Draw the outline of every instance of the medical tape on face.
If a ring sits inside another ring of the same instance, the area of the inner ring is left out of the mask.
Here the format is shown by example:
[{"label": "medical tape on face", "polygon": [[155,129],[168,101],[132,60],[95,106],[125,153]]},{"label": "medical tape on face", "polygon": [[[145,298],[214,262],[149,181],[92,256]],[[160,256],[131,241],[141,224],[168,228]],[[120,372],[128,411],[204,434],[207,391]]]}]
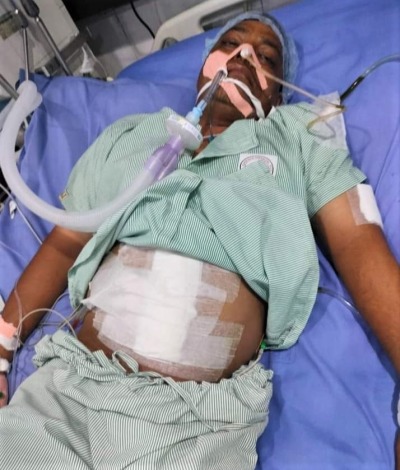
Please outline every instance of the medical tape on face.
[{"label": "medical tape on face", "polygon": [[[210,54],[207,58],[204,64],[203,69],[203,73],[206,78],[210,78],[212,80],[218,71],[223,70],[227,73],[226,65],[233,57],[237,56],[240,52],[245,51],[247,56],[251,56],[255,63],[261,68],[262,68],[260,63],[255,53],[254,48],[250,44],[244,43],[234,50],[231,54],[227,54],[223,52],[218,50]],[[260,86],[263,91],[268,88],[268,84],[265,76],[259,71],[255,70]]]},{"label": "medical tape on face", "polygon": [[[256,109],[257,115],[260,119],[265,117],[264,111],[260,116],[260,109],[262,110],[261,102],[253,95],[248,87],[237,80],[229,79],[229,77],[224,79],[220,85],[224,90],[227,95],[234,106],[242,113],[244,117],[248,117],[252,112],[253,110],[250,104],[242,97],[237,88],[238,82],[244,85],[239,87],[250,99],[253,105]],[[255,63],[261,67],[257,57],[253,48],[250,44],[243,44],[235,49],[231,54],[227,54],[221,51],[216,51],[210,54],[206,60],[203,69],[204,76],[212,80],[217,73],[221,70],[227,71],[226,65],[228,61],[243,51],[245,51],[247,55],[251,56]],[[265,76],[256,69],[256,75],[261,88],[263,91],[267,89],[268,85]]]},{"label": "medical tape on face", "polygon": [[[246,118],[252,111],[251,106],[243,99],[237,89],[231,85],[233,84],[240,88],[247,94],[255,109],[256,113],[259,118],[265,118],[265,113],[262,107],[260,100],[254,96],[248,87],[243,83],[238,80],[230,78],[226,78],[221,86],[227,94],[234,105]],[[197,95],[196,102],[211,85],[212,81],[205,84],[200,90]]]},{"label": "medical tape on face", "polygon": [[346,192],[352,213],[356,225],[371,224],[375,224],[382,228],[383,228],[383,222],[376,201],[372,187],[366,184],[359,184]]},{"label": "medical tape on face", "polygon": [[[238,80],[230,78],[227,78],[221,86],[226,92],[226,87],[232,84],[244,91],[246,93],[254,107],[258,118],[265,119],[265,114],[261,104],[261,101],[253,95],[248,86]],[[234,101],[233,96],[230,96],[232,102],[246,117],[253,111],[249,104],[250,112],[248,111],[246,115],[236,105]],[[234,93],[232,89],[232,95],[241,96],[236,88]]]},{"label": "medical tape on face", "polygon": [[211,272],[203,269],[205,263],[176,254],[161,251],[149,252],[152,259],[151,269],[145,269],[123,263],[121,259],[128,259],[125,250],[141,251],[133,247],[123,246],[116,255],[112,252],[107,257],[91,282],[89,297],[82,302],[89,308],[95,308],[94,326],[99,332],[99,338],[107,344],[113,343],[113,348],[122,348],[151,360],[166,363],[174,363],[191,367],[212,369],[221,371],[227,367],[232,360],[243,331],[243,325],[220,320],[220,315],[224,305],[237,297],[240,285],[240,278],[235,274],[226,272],[228,280],[225,284],[212,276],[206,283],[203,278],[203,271]]},{"label": "medical tape on face", "polygon": [[232,104],[239,110],[242,115],[246,118],[253,112],[251,105],[242,97],[236,87],[233,83],[227,83],[223,82],[220,86],[225,91],[229,98]]}]

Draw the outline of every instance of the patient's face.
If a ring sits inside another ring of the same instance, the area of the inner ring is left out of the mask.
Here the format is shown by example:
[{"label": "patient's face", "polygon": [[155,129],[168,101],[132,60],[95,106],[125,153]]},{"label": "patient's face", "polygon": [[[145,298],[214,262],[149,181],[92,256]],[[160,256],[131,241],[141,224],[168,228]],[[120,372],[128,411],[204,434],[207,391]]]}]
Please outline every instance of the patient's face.
[{"label": "patient's face", "polygon": [[[220,51],[229,55],[242,44],[247,43],[252,45],[262,68],[281,79],[283,74],[283,66],[282,49],[280,41],[271,28],[263,23],[255,20],[246,20],[236,25],[222,36],[214,47],[211,52]],[[260,101],[266,114],[270,111],[271,107],[281,104],[280,85],[273,81],[267,78],[268,87],[264,90],[262,90],[254,68],[249,62],[244,59],[238,54],[233,57],[227,63],[228,76],[239,80],[249,87],[251,91]],[[214,96],[214,102],[221,102],[226,103],[227,107],[232,106],[229,99],[223,90],[219,87],[219,91]],[[210,80],[203,75],[202,69],[198,81],[198,90]],[[244,99],[250,103],[249,99],[243,92],[239,91]],[[254,117],[256,113],[252,113],[250,117]]]}]

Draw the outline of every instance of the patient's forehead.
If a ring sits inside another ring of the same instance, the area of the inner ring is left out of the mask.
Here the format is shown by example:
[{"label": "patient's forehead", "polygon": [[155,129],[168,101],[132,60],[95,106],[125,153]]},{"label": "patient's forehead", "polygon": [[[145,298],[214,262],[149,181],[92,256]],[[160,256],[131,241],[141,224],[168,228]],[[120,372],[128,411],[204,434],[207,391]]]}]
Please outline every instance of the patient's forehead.
[{"label": "patient's forehead", "polygon": [[264,44],[274,48],[278,52],[280,57],[282,58],[282,45],[280,39],[272,28],[268,25],[257,20],[248,19],[250,20],[244,20],[238,23],[224,33],[214,46],[212,50],[219,49],[224,41],[231,36],[235,36],[243,42],[249,42],[253,45],[259,45]]}]

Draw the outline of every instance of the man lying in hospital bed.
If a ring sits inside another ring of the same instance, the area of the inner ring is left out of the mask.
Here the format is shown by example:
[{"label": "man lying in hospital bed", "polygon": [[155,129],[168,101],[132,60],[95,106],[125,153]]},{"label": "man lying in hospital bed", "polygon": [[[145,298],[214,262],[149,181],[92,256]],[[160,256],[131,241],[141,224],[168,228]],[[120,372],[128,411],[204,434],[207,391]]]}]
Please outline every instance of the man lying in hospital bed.
[{"label": "man lying in hospital bed", "polygon": [[[288,91],[250,66],[241,52],[255,50],[256,65],[279,78],[292,79],[296,51],[282,29],[270,18],[249,14],[228,25],[216,40],[200,74],[199,91],[225,65],[230,79],[223,82],[199,121],[204,139],[197,151],[184,151],[175,172],[141,194],[136,200],[104,222],[94,236],[56,226],[23,275],[5,307],[1,324],[1,365],[5,371],[16,344],[14,336],[23,316],[20,335],[23,340],[42,315],[27,315],[34,309],[50,306],[65,288],[68,269],[70,298],[89,309],[76,338],[61,331],[38,344],[35,363],[42,367],[21,386],[8,407],[0,412],[0,430],[3,447],[0,458],[3,468],[104,468],[254,468],[256,461],[255,443],[266,424],[272,376],[257,360],[257,353],[263,345],[276,349],[292,346],[303,329],[314,302],[318,281],[318,266],[309,218],[360,310],[381,341],[399,372],[399,319],[393,305],[399,305],[399,269],[386,244],[379,225],[379,215],[362,173],[353,166],[346,151],[339,145],[331,146],[306,129],[316,114],[309,105],[280,106]],[[148,155],[168,139],[165,123],[172,111],[164,110],[158,114],[126,117],[107,129],[80,160],[62,197],[68,210],[86,210],[112,199],[138,172]],[[6,382],[3,374],[2,389],[5,393]]]}]

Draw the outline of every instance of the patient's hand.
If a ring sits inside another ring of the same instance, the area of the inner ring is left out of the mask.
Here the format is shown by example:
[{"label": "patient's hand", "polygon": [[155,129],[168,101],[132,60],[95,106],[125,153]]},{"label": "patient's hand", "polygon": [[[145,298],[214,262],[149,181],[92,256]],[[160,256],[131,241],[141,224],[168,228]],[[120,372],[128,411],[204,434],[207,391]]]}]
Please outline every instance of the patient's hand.
[{"label": "patient's hand", "polygon": [[3,373],[0,373],[0,408],[1,408],[7,405],[8,397],[8,386],[7,375]]}]

